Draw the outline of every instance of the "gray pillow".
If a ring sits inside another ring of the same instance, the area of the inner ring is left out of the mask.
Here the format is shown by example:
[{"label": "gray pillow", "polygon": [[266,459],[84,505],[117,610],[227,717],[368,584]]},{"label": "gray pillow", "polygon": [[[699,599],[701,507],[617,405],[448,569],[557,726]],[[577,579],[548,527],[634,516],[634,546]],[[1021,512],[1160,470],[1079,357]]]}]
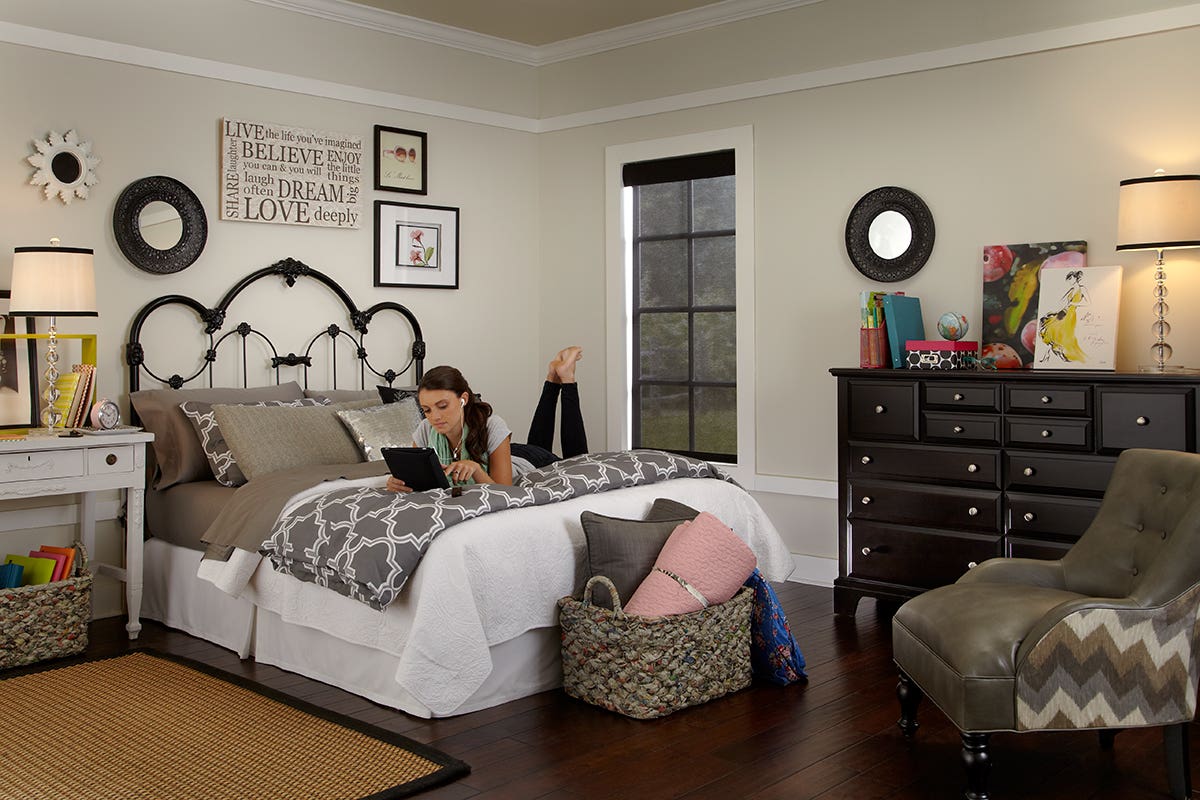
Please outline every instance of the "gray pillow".
[{"label": "gray pillow", "polygon": [[341,389],[319,390],[304,389],[304,398],[322,400],[328,403],[334,403],[353,402],[363,400],[376,400],[377,395],[375,390]]},{"label": "gray pillow", "polygon": [[[580,517],[588,547],[588,576],[604,575],[612,581],[623,603],[628,602],[637,588],[650,572],[666,540],[679,524],[693,519],[699,512],[682,504],[660,499],[655,501],[651,514],[658,508],[658,518],[649,520],[633,520],[611,517],[588,511],[582,512]],[[613,608],[613,603],[608,588],[597,584],[592,591],[592,601],[602,608]],[[667,516],[668,511],[679,513],[676,517]]]},{"label": "gray pillow", "polygon": [[156,436],[151,446],[157,465],[157,474],[153,484],[155,489],[164,489],[175,484],[213,478],[208,461],[190,422],[179,407],[179,403],[192,400],[214,403],[239,403],[272,400],[297,400],[303,397],[301,388],[295,381],[273,386],[250,388],[229,387],[186,389],[157,389],[136,391],[130,394],[131,405],[138,415],[139,423]]},{"label": "gray pillow", "polygon": [[[192,400],[179,404],[182,411],[192,424],[216,481],[224,486],[239,486],[245,483],[247,479],[238,465],[217,422],[212,403]],[[284,406],[297,407],[326,405],[326,401],[314,399],[303,399],[291,401],[276,400],[253,403],[238,403],[234,405],[265,406]]]},{"label": "gray pillow", "polygon": [[232,405],[215,405],[214,410],[218,424],[239,466],[248,480],[253,480],[256,476],[301,466],[354,463],[362,461],[358,447],[349,435],[337,415],[336,411],[376,404],[375,400],[310,407],[263,407]]},{"label": "gray pillow", "polygon": [[410,397],[397,402],[360,409],[341,410],[336,413],[355,440],[363,456],[368,460],[382,460],[381,447],[404,447],[412,445],[412,431],[421,423],[422,415],[414,397]]}]

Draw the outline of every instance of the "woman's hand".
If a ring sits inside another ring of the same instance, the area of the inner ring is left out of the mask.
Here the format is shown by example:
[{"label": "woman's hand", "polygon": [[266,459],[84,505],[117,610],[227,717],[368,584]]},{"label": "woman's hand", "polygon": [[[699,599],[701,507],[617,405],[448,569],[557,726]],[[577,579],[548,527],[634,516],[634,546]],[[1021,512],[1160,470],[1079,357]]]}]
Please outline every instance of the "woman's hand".
[{"label": "woman's hand", "polygon": [[455,461],[444,467],[447,477],[453,482],[461,482],[472,478],[478,483],[492,482],[487,473],[478,462],[470,460]]},{"label": "woman's hand", "polygon": [[414,490],[410,487],[409,487],[401,480],[393,476],[389,475],[386,484],[386,489],[391,492],[410,493]]}]

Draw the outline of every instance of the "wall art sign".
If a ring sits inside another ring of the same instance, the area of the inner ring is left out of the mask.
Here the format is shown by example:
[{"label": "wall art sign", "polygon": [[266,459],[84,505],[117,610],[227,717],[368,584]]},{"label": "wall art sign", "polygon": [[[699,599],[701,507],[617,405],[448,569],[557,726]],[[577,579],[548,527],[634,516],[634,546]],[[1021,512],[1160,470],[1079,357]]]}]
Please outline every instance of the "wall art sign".
[{"label": "wall art sign", "polygon": [[458,289],[458,230],[459,208],[417,205],[377,200],[375,204],[375,268],[374,285]]},{"label": "wall art sign", "polygon": [[427,133],[376,125],[374,129],[375,145],[374,150],[376,162],[374,189],[381,190],[403,192],[423,195],[427,194],[427,170],[428,164]]},{"label": "wall art sign", "polygon": [[222,122],[220,220],[227,220],[359,229],[361,218],[360,208],[363,143],[360,137],[267,123],[225,118]]}]

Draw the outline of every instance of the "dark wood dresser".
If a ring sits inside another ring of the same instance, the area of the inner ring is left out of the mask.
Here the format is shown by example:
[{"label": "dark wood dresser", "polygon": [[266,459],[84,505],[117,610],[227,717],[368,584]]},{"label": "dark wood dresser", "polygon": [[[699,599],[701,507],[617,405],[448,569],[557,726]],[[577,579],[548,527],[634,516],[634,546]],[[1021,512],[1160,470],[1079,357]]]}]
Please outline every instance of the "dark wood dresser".
[{"label": "dark wood dresser", "polygon": [[835,613],[853,613],[863,595],[898,603],[925,590],[955,581],[963,572],[991,556],[1059,558],[1087,527],[1097,510],[1117,455],[1124,449],[1141,447],[1195,452],[1200,375],[1163,375],[1062,371],[945,371],[832,369],[838,386],[839,577],[835,582]]}]

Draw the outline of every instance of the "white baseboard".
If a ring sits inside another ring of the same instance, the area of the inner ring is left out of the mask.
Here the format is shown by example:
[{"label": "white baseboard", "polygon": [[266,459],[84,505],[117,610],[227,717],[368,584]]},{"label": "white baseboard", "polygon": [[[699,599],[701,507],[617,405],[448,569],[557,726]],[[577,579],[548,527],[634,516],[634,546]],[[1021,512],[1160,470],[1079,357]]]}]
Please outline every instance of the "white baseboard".
[{"label": "white baseboard", "polygon": [[793,573],[789,576],[788,581],[829,588],[833,587],[835,579],[838,575],[838,561],[834,558],[817,557],[793,553],[794,569]]}]

